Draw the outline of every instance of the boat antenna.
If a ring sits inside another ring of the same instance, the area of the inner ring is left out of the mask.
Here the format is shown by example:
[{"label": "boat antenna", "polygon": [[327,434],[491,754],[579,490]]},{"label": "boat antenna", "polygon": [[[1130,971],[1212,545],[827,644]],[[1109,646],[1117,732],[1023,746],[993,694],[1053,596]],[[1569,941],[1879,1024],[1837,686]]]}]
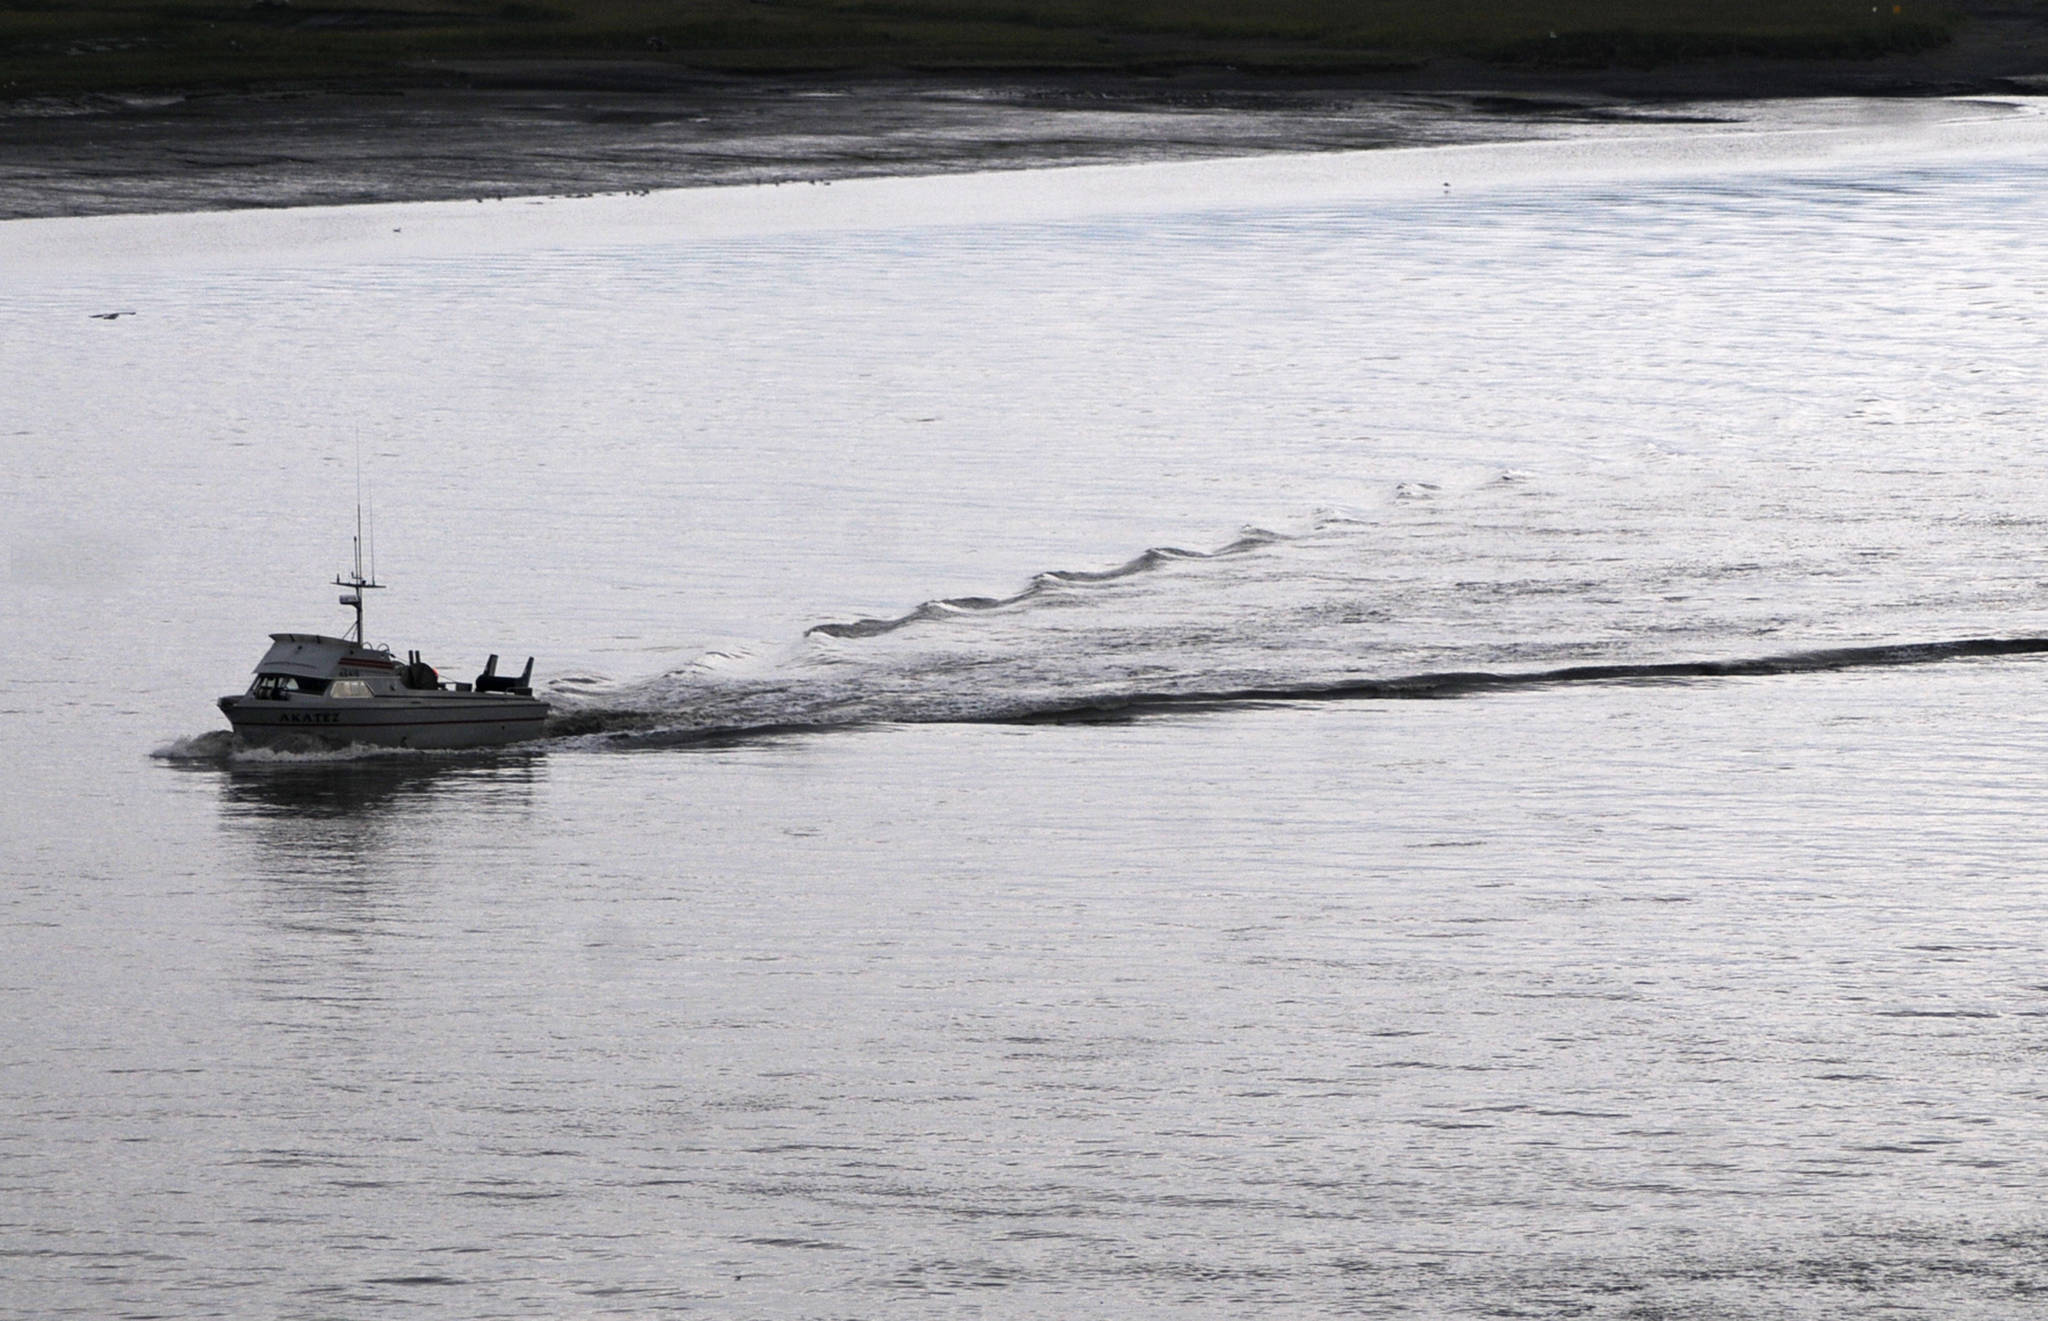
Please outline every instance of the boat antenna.
[{"label": "boat antenna", "polygon": [[374,581],[374,545],[372,541],[372,566],[370,578],[364,578],[364,510],[360,455],[360,442],[358,437],[357,450],[357,484],[356,529],[353,544],[353,575],[346,579],[338,575],[333,584],[351,589],[339,598],[339,603],[355,610],[355,620],[352,636],[358,646],[365,646],[363,591],[367,589],[381,589],[382,585]]}]

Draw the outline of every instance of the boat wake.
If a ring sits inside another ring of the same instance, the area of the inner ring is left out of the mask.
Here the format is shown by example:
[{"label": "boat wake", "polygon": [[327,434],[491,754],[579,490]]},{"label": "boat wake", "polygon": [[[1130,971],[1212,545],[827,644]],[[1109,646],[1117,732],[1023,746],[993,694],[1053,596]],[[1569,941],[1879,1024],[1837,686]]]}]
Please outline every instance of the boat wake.
[{"label": "boat wake", "polygon": [[1066,587],[1110,582],[1148,572],[1179,561],[1216,560],[1255,550],[1287,539],[1283,534],[1256,528],[1245,530],[1238,539],[1213,551],[1194,551],[1171,546],[1153,547],[1115,568],[1096,571],[1054,570],[1037,574],[1025,589],[1006,597],[965,596],[930,600],[906,613],[892,618],[821,623],[807,630],[807,635],[854,639],[878,636],[921,622],[939,620],[965,613],[993,611],[1023,605]]},{"label": "boat wake", "polygon": [[[936,597],[898,615],[814,624],[778,654],[742,662],[726,657],[621,685],[580,680],[553,685],[549,736],[613,746],[679,746],[875,724],[1091,720],[1282,702],[1446,698],[1577,683],[1681,682],[1922,664],[2048,652],[2048,637],[1977,635],[1970,623],[2048,608],[2048,598],[1924,549],[1928,561],[1867,554],[1870,528],[1842,529],[1827,511],[1788,503],[1763,520],[1744,513],[1734,496],[1699,488],[1683,465],[1656,464],[1651,474],[1675,489],[1646,496],[1634,469],[1619,476],[1629,500],[1515,471],[1459,487],[1403,489],[1368,515],[1329,513],[1301,529],[1248,528],[1213,550],[1158,545],[1108,568],[1038,572],[1013,594]],[[1662,512],[1681,497],[1695,515],[1681,527]],[[1918,585],[1908,600],[1896,592],[1901,573]],[[1899,545],[1934,545],[1901,535]]]},{"label": "boat wake", "polygon": [[594,740],[624,747],[654,748],[714,745],[887,724],[954,723],[1014,724],[1095,722],[1288,704],[1368,700],[1449,700],[1509,691],[1586,684],[1657,683],[1796,675],[1909,666],[2048,653],[2048,637],[1992,637],[1815,649],[1740,658],[1578,665],[1523,671],[1452,670],[1309,683],[1049,693],[985,694],[968,703],[935,691],[927,701],[903,692],[886,699],[837,697],[824,686],[808,695],[795,683],[713,696],[690,710],[663,711],[596,705],[561,715],[550,721],[550,738]]}]

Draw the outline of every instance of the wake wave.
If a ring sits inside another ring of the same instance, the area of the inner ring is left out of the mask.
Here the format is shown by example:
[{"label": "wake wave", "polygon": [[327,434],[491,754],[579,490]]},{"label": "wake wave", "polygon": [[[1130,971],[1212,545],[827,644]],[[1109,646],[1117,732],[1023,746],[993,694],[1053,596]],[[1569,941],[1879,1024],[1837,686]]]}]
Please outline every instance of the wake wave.
[{"label": "wake wave", "polygon": [[[681,725],[692,713],[588,709],[560,715],[550,722],[549,735],[560,737],[603,735],[616,744],[641,747],[714,745],[883,724],[950,723],[1014,724],[1082,722],[1285,704],[1350,700],[1444,700],[1504,691],[1579,684],[1672,682],[1699,679],[1784,676],[2048,653],[2048,637],[1966,639],[1826,648],[1742,658],[1578,665],[1525,671],[1460,670],[1291,684],[1026,694],[983,693],[970,702],[898,691],[879,701],[790,701],[785,714]],[[776,690],[782,698],[801,699],[791,687]]]},{"label": "wake wave", "polygon": [[1286,540],[1283,534],[1255,528],[1245,530],[1237,539],[1212,551],[1198,551],[1169,546],[1149,548],[1119,566],[1105,570],[1052,570],[1036,574],[1026,588],[1008,597],[954,597],[926,601],[905,614],[889,618],[822,623],[808,629],[805,634],[854,639],[883,635],[919,622],[1022,605],[1062,586],[1097,584],[1140,575],[1174,562],[1224,559]]},{"label": "wake wave", "polygon": [[1524,672],[1456,671],[1294,686],[1253,687],[1214,692],[1138,693],[1107,701],[1099,699],[1016,719],[1054,720],[1079,716],[1202,706],[1208,708],[1309,701],[1446,699],[1504,690],[1589,683],[1649,682],[1705,678],[1778,676],[1937,663],[1969,658],[2048,653],[2048,637],[1973,639],[1821,649],[1741,659],[1583,665]]},{"label": "wake wave", "polygon": [[314,735],[288,737],[275,744],[257,746],[244,743],[232,730],[218,729],[173,739],[153,749],[149,755],[155,760],[192,768],[239,767],[312,767],[377,761],[414,763],[435,759],[453,759],[505,753],[505,748],[425,750],[356,743],[340,743]]}]

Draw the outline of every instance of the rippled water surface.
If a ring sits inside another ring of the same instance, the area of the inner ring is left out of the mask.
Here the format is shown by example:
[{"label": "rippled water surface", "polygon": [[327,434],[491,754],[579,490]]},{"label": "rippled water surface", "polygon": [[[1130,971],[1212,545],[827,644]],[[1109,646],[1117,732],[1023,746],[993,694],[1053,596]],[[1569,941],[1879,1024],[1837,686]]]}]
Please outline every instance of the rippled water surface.
[{"label": "rippled water surface", "polygon": [[[1578,142],[572,201],[0,225],[6,579],[0,597],[0,1099],[0,1308],[13,1315],[1275,1315],[1663,1317],[2025,1316],[2048,1287],[2044,744],[2048,123],[2021,104],[1780,108],[1767,123]],[[518,752],[445,758],[243,755],[221,735],[211,697],[241,687],[268,630],[336,631],[360,453],[382,578],[369,631],[464,678],[488,651],[536,657],[558,712],[551,738]]]}]

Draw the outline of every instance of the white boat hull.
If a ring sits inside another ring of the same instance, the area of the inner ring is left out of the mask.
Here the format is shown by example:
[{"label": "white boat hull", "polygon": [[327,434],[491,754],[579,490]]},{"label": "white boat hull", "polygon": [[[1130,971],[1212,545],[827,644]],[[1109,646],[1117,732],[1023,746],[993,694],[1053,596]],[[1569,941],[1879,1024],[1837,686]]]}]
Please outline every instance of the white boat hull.
[{"label": "white boat hull", "polygon": [[443,692],[410,696],[337,699],[302,695],[283,701],[239,695],[220,698],[219,705],[238,737],[253,745],[357,743],[383,747],[438,750],[494,746],[536,738],[542,734],[549,704],[538,699],[507,694]]}]

